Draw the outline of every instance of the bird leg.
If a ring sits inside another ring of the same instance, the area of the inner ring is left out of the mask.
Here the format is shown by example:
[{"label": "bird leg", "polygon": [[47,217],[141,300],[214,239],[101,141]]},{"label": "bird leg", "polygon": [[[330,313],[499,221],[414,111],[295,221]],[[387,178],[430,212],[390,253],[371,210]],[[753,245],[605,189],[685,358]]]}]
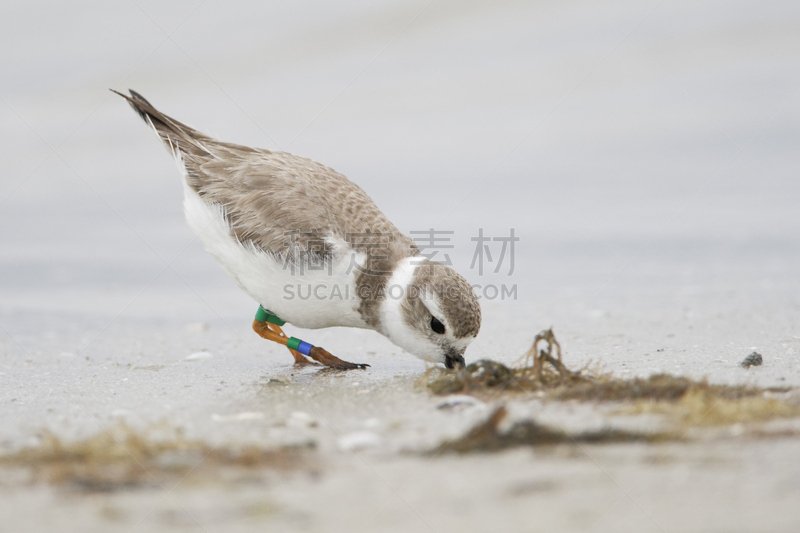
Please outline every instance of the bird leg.
[{"label": "bird leg", "polygon": [[320,347],[315,346],[310,349],[308,356],[326,366],[339,370],[364,369],[370,366],[369,364],[352,363],[339,359]]},{"label": "bird leg", "polygon": [[260,307],[252,326],[255,332],[264,338],[287,346],[294,357],[296,365],[316,364],[306,359],[306,355],[320,364],[339,370],[363,369],[371,365],[352,363],[339,359],[320,347],[313,346],[294,337],[289,337],[282,331],[281,327],[285,322],[273,314]]},{"label": "bird leg", "polygon": [[[263,338],[286,345],[289,338],[285,334],[280,327],[275,324],[254,320],[253,325],[253,330]],[[297,351],[290,348],[289,349],[295,360],[295,365],[311,365],[316,364]]]}]

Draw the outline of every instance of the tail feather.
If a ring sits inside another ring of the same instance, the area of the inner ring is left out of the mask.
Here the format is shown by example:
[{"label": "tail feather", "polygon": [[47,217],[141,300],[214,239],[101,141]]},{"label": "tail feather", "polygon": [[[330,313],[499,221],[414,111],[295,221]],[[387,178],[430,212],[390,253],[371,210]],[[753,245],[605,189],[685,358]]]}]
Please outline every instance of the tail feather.
[{"label": "tail feather", "polygon": [[111,88],[110,90],[126,99],[139,116],[155,130],[159,137],[168,147],[174,156],[203,156],[212,155],[207,146],[209,143],[213,143],[214,139],[174,119],[159,111],[146,99],[140,94],[129,88],[130,97]]}]

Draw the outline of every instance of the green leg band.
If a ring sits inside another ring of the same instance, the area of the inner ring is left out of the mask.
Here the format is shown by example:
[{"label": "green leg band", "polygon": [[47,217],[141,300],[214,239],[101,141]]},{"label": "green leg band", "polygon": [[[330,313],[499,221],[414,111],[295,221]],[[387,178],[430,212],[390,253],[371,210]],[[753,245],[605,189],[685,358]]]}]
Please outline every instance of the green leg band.
[{"label": "green leg band", "polygon": [[290,337],[287,342],[287,347],[292,350],[298,351],[304,355],[309,355],[311,350],[314,346],[299,339],[294,337]]},{"label": "green leg band", "polygon": [[270,312],[266,310],[260,305],[255,316],[255,320],[262,322],[268,322],[274,324],[278,326],[282,326],[286,323],[275,315]]},{"label": "green leg band", "polygon": [[302,341],[299,339],[294,337],[290,337],[287,342],[286,346],[290,349],[293,350],[297,350],[297,349]]}]

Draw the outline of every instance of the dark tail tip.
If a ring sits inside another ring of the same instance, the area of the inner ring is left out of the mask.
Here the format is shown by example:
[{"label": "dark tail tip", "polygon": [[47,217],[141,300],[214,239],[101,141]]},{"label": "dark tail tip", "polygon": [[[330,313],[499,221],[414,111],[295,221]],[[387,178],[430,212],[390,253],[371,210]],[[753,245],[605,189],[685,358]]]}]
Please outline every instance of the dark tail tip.
[{"label": "dark tail tip", "polygon": [[162,140],[172,149],[176,148],[188,150],[200,138],[210,140],[210,138],[175,120],[156,109],[148,100],[134,90],[129,89],[130,96],[111,89],[116,94],[123,97],[146,123],[156,129]]},{"label": "dark tail tip", "polygon": [[133,100],[137,100],[142,102],[152,107],[151,103],[139,93],[132,89],[129,89],[130,96],[129,96],[114,89],[108,89],[114,93],[124,98],[129,101]]},{"label": "dark tail tip", "polygon": [[[126,99],[131,106],[140,116],[146,123],[155,118],[151,112],[156,110],[151,103],[140,94],[130,88],[129,91],[131,97],[113,89],[109,89],[114,93]],[[150,109],[145,109],[142,105],[143,104]]]},{"label": "dark tail tip", "polygon": [[133,90],[134,89],[129,89],[129,92],[133,98],[139,100],[152,107],[152,104],[139,93]]}]

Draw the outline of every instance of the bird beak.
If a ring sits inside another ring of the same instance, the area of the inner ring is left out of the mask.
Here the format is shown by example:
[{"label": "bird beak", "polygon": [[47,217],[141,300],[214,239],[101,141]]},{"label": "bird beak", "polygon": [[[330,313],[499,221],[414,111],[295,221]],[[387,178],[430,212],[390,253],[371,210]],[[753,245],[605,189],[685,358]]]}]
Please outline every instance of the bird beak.
[{"label": "bird beak", "polygon": [[445,365],[447,369],[461,368],[465,368],[465,361],[462,355],[458,354],[449,354],[449,353],[445,355]]}]

